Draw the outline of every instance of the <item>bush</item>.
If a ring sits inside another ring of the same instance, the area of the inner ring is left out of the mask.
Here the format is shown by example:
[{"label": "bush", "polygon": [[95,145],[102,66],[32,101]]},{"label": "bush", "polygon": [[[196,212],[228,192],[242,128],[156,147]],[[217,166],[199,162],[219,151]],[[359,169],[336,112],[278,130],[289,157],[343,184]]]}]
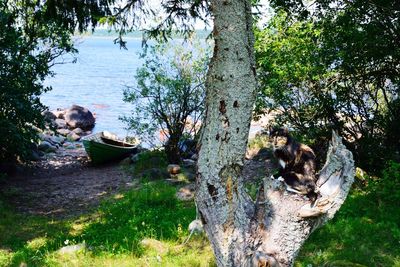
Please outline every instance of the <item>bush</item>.
[{"label": "bush", "polygon": [[29,159],[30,153],[37,138],[37,133],[33,126],[44,128],[44,121],[40,113],[46,108],[41,104],[39,97],[43,93],[51,88],[43,86],[43,81],[46,76],[51,75],[50,66],[55,58],[65,52],[72,50],[72,45],[70,41],[68,32],[56,24],[44,19],[44,10],[38,9],[34,1],[0,1],[0,128],[0,162],[15,162],[17,158],[22,160]]},{"label": "bush", "polygon": [[[260,86],[256,110],[259,114],[269,109],[275,111],[278,124],[286,124],[315,143],[314,149],[330,139],[332,130],[338,131],[354,155],[357,165],[378,175],[387,161],[399,157],[399,145],[400,135],[398,117],[400,113],[399,96],[399,76],[400,50],[393,32],[399,32],[400,25],[397,19],[398,15],[392,8],[397,2],[393,0],[385,2],[386,8],[375,3],[358,0],[341,4],[323,5],[316,4],[317,9],[311,18],[302,20],[295,19],[280,10],[264,29],[256,31],[256,54]],[[386,21],[385,27],[381,27],[381,21]],[[274,1],[283,5],[287,2]]]},{"label": "bush", "polygon": [[158,44],[145,51],[142,55],[145,61],[142,67],[138,69],[135,77],[137,81],[136,87],[127,88],[124,92],[124,101],[134,104],[134,109],[131,116],[122,118],[127,124],[129,129],[149,143],[154,143],[158,131],[164,138],[163,142],[169,163],[176,163],[180,162],[179,149],[179,142],[185,132],[194,135],[198,132],[198,123],[202,116],[205,92],[204,85],[207,68],[208,58],[207,50],[201,47],[187,44],[186,47],[175,44]]}]

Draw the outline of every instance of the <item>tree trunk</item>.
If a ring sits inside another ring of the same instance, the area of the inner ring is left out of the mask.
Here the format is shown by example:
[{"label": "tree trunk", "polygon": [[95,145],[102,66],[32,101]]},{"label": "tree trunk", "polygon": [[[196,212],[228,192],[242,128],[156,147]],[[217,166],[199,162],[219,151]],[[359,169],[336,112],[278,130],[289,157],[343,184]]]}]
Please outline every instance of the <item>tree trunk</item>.
[{"label": "tree trunk", "polygon": [[353,163],[351,153],[342,145],[339,137],[334,137],[327,163],[321,174],[320,181],[326,182],[318,184],[324,197],[315,207],[309,207],[309,202],[296,195],[288,194],[279,182],[265,179],[264,185],[260,187],[257,201],[253,202],[245,191],[241,174],[247,143],[256,88],[251,9],[250,0],[211,0],[211,7],[214,18],[214,28],[213,32],[215,41],[214,53],[207,77],[206,116],[203,127],[199,153],[196,201],[204,227],[213,248],[218,266],[291,266],[300,247],[314,229],[333,216],[346,197],[353,178]]},{"label": "tree trunk", "polygon": [[168,163],[173,164],[179,164],[181,159],[180,158],[179,142],[180,138],[179,137],[180,135],[175,134],[171,134],[170,137],[164,147],[167,158]]}]

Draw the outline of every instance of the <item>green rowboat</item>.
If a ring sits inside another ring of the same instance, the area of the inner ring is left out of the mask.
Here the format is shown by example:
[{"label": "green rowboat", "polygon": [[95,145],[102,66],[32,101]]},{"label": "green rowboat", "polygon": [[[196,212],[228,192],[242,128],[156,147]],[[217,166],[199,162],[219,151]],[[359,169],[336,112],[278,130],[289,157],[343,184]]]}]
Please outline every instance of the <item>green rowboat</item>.
[{"label": "green rowboat", "polygon": [[136,153],[138,150],[138,145],[127,143],[118,139],[116,136],[108,132],[104,131],[99,133],[82,138],[83,144],[87,153],[89,156],[93,164],[99,164],[110,161],[120,159],[130,154]]}]

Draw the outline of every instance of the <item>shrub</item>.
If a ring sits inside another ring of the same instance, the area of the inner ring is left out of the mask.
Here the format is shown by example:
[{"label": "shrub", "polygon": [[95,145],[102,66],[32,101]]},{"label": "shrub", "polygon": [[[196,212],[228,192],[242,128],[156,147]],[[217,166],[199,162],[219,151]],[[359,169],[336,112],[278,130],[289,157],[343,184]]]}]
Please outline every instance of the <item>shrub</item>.
[{"label": "shrub", "polygon": [[44,128],[44,121],[40,113],[46,108],[41,104],[39,97],[43,93],[51,88],[43,86],[43,81],[46,76],[51,75],[50,66],[55,58],[64,53],[72,50],[72,45],[70,41],[68,32],[51,21],[45,21],[43,11],[37,6],[36,1],[0,1],[0,8],[0,126],[0,162],[14,162],[18,157],[22,160],[28,159],[32,150],[32,145],[37,138],[37,133],[33,126]]},{"label": "shrub", "polygon": [[[311,18],[302,20],[295,19],[280,10],[264,29],[256,31],[256,54],[260,86],[256,110],[259,114],[269,109],[275,111],[278,124],[286,124],[316,144],[314,148],[326,143],[330,138],[332,128],[345,138],[346,144],[352,151],[358,166],[379,175],[386,161],[398,157],[400,136],[398,117],[400,113],[399,96],[399,76],[400,50],[393,32],[399,32],[398,14],[391,7],[397,4],[394,0],[385,2],[386,8],[375,3],[358,0],[341,4],[323,5],[316,4],[317,9]],[[290,3],[275,1],[277,5]],[[381,21],[387,21],[382,29]]]},{"label": "shrub", "polygon": [[184,46],[175,44],[158,44],[143,52],[144,63],[142,67],[138,69],[135,77],[137,81],[136,86],[127,88],[124,92],[124,101],[134,104],[134,109],[131,116],[122,118],[127,124],[129,129],[149,143],[153,143],[157,130],[165,137],[164,145],[168,161],[175,164],[180,161],[178,144],[185,132],[195,135],[198,131],[197,125],[203,111],[203,102],[205,94],[204,85],[208,59],[208,54],[204,48],[188,44]]}]

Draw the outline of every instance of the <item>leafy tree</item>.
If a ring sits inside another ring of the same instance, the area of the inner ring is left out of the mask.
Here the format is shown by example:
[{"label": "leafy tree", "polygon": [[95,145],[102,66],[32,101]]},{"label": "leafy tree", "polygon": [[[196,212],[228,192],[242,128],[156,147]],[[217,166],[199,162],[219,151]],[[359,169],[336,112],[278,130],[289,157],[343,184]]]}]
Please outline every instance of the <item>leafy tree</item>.
[{"label": "leafy tree", "polygon": [[0,8],[0,134],[0,162],[14,162],[18,157],[22,160],[29,158],[33,143],[37,137],[37,133],[32,126],[44,127],[44,122],[41,113],[45,108],[40,102],[39,95],[51,88],[44,87],[42,82],[46,76],[51,74],[50,67],[58,56],[65,52],[74,51],[67,31],[56,24],[44,20],[43,11],[37,8],[36,1],[0,1]]},{"label": "leafy tree", "polygon": [[130,87],[124,91],[124,101],[134,104],[133,116],[123,118],[128,123],[129,129],[149,142],[157,138],[154,133],[160,130],[166,139],[164,145],[169,163],[178,163],[180,159],[178,143],[182,140],[184,132],[194,136],[198,130],[196,126],[203,113],[205,89],[204,84],[208,61],[207,47],[201,47],[201,44],[189,43],[181,45],[163,43],[151,47],[141,55],[144,60],[143,66],[137,70],[135,87]]},{"label": "leafy tree", "polygon": [[387,159],[395,157],[399,150],[399,132],[395,130],[397,122],[399,90],[400,52],[398,45],[400,26],[398,19],[400,9],[397,1],[353,1],[349,2],[327,1],[316,1],[312,15],[305,19],[293,15],[307,13],[303,8],[293,10],[292,2],[273,1],[279,7],[290,11],[292,16],[280,11],[265,29],[257,31],[256,47],[261,89],[258,100],[258,112],[266,108],[280,111],[277,120],[281,123],[286,123],[314,141],[317,147],[325,143],[332,129],[336,129],[344,137],[354,153],[359,166],[378,172]]}]

